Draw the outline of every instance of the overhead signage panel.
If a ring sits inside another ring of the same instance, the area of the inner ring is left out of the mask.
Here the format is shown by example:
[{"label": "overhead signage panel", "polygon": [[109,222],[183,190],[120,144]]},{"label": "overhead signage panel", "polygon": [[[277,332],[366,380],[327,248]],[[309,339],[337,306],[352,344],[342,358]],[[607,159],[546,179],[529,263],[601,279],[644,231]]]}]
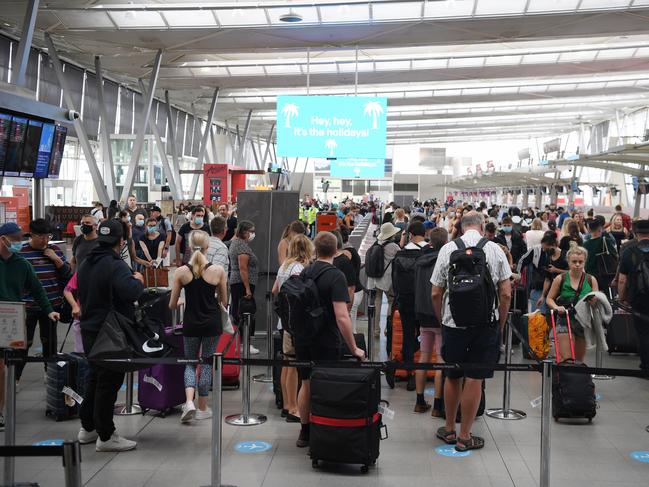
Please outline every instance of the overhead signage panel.
[{"label": "overhead signage panel", "polygon": [[386,153],[387,98],[382,97],[308,96],[278,96],[277,101],[277,154],[281,157],[352,158],[385,159]]},{"label": "overhead signage panel", "polygon": [[331,160],[330,173],[330,177],[372,179],[385,177],[385,159],[338,159]]}]

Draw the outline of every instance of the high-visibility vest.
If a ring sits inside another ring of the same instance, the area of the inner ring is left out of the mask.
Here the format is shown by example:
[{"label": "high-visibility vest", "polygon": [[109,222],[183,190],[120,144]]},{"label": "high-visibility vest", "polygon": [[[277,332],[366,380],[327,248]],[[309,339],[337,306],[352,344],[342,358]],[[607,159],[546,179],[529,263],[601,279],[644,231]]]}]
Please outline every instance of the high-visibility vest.
[{"label": "high-visibility vest", "polygon": [[305,216],[304,208],[305,207],[301,206],[299,208],[299,220],[302,221],[306,221]]},{"label": "high-visibility vest", "polygon": [[316,221],[318,211],[316,207],[313,206],[309,209],[308,214],[308,223],[311,224],[315,223]]}]

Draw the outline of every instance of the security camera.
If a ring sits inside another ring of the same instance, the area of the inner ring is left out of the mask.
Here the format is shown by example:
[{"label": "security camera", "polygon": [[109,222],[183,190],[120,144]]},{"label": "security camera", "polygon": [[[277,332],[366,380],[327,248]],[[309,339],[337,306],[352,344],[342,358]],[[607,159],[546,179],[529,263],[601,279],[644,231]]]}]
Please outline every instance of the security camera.
[{"label": "security camera", "polygon": [[76,120],[80,118],[80,113],[74,110],[68,110],[65,115],[68,120],[72,121]]}]

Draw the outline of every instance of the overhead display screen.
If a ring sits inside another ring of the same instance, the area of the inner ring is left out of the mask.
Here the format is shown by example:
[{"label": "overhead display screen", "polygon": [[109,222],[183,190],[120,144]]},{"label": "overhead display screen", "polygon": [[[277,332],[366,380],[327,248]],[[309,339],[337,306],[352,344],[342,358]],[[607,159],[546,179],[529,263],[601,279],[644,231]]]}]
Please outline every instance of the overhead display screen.
[{"label": "overhead display screen", "polygon": [[2,174],[4,170],[4,166],[6,158],[8,144],[9,140],[11,123],[11,116],[7,114],[0,113],[0,174]]},{"label": "overhead display screen", "polygon": [[39,178],[47,178],[48,176],[49,167],[52,151],[53,142],[54,140],[55,126],[52,124],[44,123],[38,149],[38,154],[34,173],[34,177]]},{"label": "overhead display screen", "polygon": [[387,98],[339,96],[278,96],[276,110],[277,118],[277,152],[280,157],[348,158],[386,159]]},{"label": "overhead display screen", "polygon": [[49,170],[49,177],[53,179],[58,179],[60,172],[64,148],[67,132],[67,128],[62,126],[56,126],[54,135],[54,139]]},{"label": "overhead display screen", "polygon": [[366,179],[373,178],[381,178],[385,177],[385,159],[338,159],[331,160],[330,171],[330,177],[351,178],[362,178]]},{"label": "overhead display screen", "polygon": [[20,167],[20,177],[33,177],[37,159],[43,124],[41,121],[29,120],[25,137],[22,157]]},{"label": "overhead display screen", "polygon": [[20,164],[23,152],[25,136],[28,122],[27,118],[13,116],[12,119],[9,135],[9,139],[5,162],[5,167],[4,176],[19,176],[20,172]]}]

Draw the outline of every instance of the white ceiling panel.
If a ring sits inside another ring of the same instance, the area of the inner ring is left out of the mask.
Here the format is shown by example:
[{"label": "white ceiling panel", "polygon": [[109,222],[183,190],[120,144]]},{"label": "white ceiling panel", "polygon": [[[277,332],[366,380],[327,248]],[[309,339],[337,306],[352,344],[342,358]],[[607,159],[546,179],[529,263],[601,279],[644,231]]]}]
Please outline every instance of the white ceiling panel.
[{"label": "white ceiling panel", "polygon": [[372,5],[372,16],[373,20],[393,20],[420,19],[422,11],[422,2],[383,3],[377,2]]},{"label": "white ceiling panel", "polygon": [[367,4],[344,4],[342,5],[337,5],[327,6],[323,5],[319,7],[323,22],[337,23],[360,22],[369,22],[369,8]]},{"label": "white ceiling panel", "polygon": [[168,24],[172,27],[215,27],[217,24],[214,16],[210,10],[176,10],[171,12],[165,12],[163,15]]},{"label": "white ceiling panel", "polygon": [[491,0],[477,0],[476,15],[483,15],[494,16],[503,15],[522,14],[526,6],[527,0],[508,0],[504,1],[498,0],[495,1]]},{"label": "white ceiling panel", "polygon": [[447,1],[426,2],[424,16],[429,19],[455,17],[466,17],[471,16],[472,12],[473,12],[474,0],[445,0]]},{"label": "white ceiling panel", "polygon": [[154,11],[113,11],[109,14],[115,21],[120,28],[160,27],[164,27],[166,26],[160,14]]}]

